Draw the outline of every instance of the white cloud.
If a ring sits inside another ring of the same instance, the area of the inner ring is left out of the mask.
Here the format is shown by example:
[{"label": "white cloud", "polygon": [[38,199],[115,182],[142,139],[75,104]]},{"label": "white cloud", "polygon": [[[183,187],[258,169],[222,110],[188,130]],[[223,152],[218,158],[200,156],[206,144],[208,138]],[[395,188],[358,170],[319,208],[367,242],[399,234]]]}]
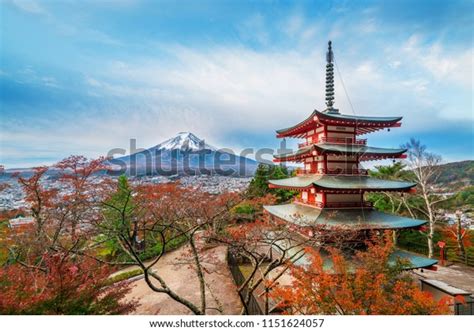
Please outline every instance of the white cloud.
[{"label": "white cloud", "polygon": [[372,33],[376,31],[377,31],[378,26],[377,25],[375,18],[368,18],[364,20],[357,26],[357,28],[361,33],[366,34]]},{"label": "white cloud", "polygon": [[282,30],[288,35],[292,37],[299,33],[303,27],[304,21],[304,19],[301,14],[292,14],[283,24]]},{"label": "white cloud", "polygon": [[34,0],[12,0],[11,3],[19,9],[26,12],[33,14],[46,14],[47,12],[44,7],[41,6],[38,1]]},{"label": "white cloud", "polygon": [[249,41],[255,41],[263,45],[267,45],[269,42],[269,35],[267,27],[266,29],[266,24],[265,17],[261,14],[254,14],[246,20],[240,25],[237,27],[240,33],[240,37],[244,40]]},{"label": "white cloud", "polygon": [[463,86],[472,90],[473,64],[474,59],[473,48],[462,50],[447,50],[438,42],[426,46],[422,45],[422,36],[414,34],[409,38],[402,49],[403,55],[415,64],[427,70],[433,77],[436,81],[445,81]]},{"label": "white cloud", "polygon": [[395,61],[392,61],[388,63],[391,68],[396,69],[402,64],[402,62],[398,60],[393,60]]}]

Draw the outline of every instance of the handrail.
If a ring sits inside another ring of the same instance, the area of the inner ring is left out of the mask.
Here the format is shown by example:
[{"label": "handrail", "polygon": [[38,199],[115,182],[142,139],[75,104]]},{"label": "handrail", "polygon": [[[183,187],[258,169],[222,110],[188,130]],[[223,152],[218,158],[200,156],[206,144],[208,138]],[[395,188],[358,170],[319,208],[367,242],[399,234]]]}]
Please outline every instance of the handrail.
[{"label": "handrail", "polygon": [[364,169],[352,169],[348,170],[342,169],[328,169],[326,170],[321,168],[316,171],[309,170],[301,168],[296,169],[296,175],[314,174],[318,174],[339,175],[360,175],[367,176],[368,174],[368,170]]},{"label": "handrail", "polygon": [[295,202],[310,206],[321,208],[325,208],[323,207],[330,208],[371,208],[373,207],[373,203],[369,201],[357,202],[327,202],[325,203],[317,201],[311,203],[298,197],[294,199]]},{"label": "handrail", "polygon": [[[326,143],[345,144],[366,145],[367,143],[367,139],[355,139],[351,138],[331,137],[322,137],[316,142],[319,143]],[[310,145],[317,143],[313,141],[310,142],[308,141],[305,142],[301,143],[298,144],[298,148],[303,148]]]},{"label": "handrail", "polygon": [[321,137],[318,142],[321,143],[332,143],[347,144],[366,145],[367,141],[367,139],[357,139],[349,138],[331,137]]}]

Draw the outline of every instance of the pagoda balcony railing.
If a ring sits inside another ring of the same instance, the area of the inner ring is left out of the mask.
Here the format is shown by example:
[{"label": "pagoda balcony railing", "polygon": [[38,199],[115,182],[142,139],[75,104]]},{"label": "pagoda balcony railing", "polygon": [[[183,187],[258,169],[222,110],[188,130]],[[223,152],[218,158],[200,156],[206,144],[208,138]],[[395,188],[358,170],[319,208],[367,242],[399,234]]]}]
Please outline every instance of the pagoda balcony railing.
[{"label": "pagoda balcony railing", "polygon": [[296,168],[296,173],[297,175],[312,174],[316,174],[310,170],[302,169],[303,168],[299,168],[297,170]]},{"label": "pagoda balcony railing", "polygon": [[328,143],[349,144],[362,145],[366,145],[367,143],[367,139],[355,139],[351,138],[331,137],[321,137],[318,142],[321,143]]},{"label": "pagoda balcony railing", "polygon": [[348,169],[319,169],[315,171],[310,170],[299,168],[295,170],[297,175],[318,174],[340,175],[358,175],[367,176],[368,174],[368,170],[364,169],[352,169],[346,170]]},{"label": "pagoda balcony railing", "polygon": [[298,148],[303,148],[314,144],[315,142],[310,141],[312,142],[305,141],[307,142],[300,143],[298,144]]},{"label": "pagoda balcony railing", "polygon": [[325,202],[327,203],[319,202],[311,202],[307,200],[303,200],[302,198],[295,198],[294,201],[298,203],[310,206],[321,208],[371,208],[373,207],[373,203],[368,201],[358,202]]},{"label": "pagoda balcony railing", "polygon": [[364,169],[330,169],[324,170],[326,169],[320,169],[322,174],[339,175],[361,175],[365,176],[368,175],[368,170]]},{"label": "pagoda balcony railing", "polygon": [[330,208],[371,208],[373,207],[373,203],[368,201],[363,201],[365,202],[326,202],[326,203],[325,207]]},{"label": "pagoda balcony railing", "polygon": [[317,142],[311,141],[312,142],[305,141],[307,142],[300,143],[298,144],[298,148],[303,148],[311,145],[317,143],[326,143],[345,144],[366,145],[367,143],[367,139],[355,139],[351,138],[331,137],[321,137]]}]

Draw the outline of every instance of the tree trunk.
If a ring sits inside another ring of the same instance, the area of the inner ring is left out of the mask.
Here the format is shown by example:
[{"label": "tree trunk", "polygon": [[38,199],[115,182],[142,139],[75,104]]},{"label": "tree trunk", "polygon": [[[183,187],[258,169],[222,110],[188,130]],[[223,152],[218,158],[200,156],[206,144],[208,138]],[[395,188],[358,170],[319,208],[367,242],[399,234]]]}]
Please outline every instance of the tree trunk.
[{"label": "tree trunk", "polygon": [[427,237],[428,239],[428,248],[429,252],[428,253],[428,257],[431,258],[433,257],[434,249],[433,241],[434,233],[434,221],[433,223],[430,219],[429,226],[429,233]]},{"label": "tree trunk", "polygon": [[465,258],[466,254],[465,253],[465,249],[463,241],[462,231],[461,216],[459,215],[457,215],[457,223],[456,236],[459,253],[462,258]]},{"label": "tree trunk", "polygon": [[429,222],[429,232],[427,237],[428,241],[428,257],[432,259],[434,252],[434,246],[433,241],[434,235],[435,217],[429,197],[426,191],[426,187],[422,184],[423,196],[426,206],[428,214]]}]

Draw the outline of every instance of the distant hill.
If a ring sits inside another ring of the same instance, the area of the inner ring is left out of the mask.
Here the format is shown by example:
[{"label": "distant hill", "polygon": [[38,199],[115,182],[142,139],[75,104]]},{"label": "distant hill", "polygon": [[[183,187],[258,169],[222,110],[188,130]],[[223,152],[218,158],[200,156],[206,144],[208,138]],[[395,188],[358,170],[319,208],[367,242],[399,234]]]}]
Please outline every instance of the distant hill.
[{"label": "distant hill", "polygon": [[448,186],[451,188],[457,188],[474,185],[474,160],[465,160],[467,161],[453,162],[444,164],[439,166],[441,173],[436,183],[437,186]]}]

